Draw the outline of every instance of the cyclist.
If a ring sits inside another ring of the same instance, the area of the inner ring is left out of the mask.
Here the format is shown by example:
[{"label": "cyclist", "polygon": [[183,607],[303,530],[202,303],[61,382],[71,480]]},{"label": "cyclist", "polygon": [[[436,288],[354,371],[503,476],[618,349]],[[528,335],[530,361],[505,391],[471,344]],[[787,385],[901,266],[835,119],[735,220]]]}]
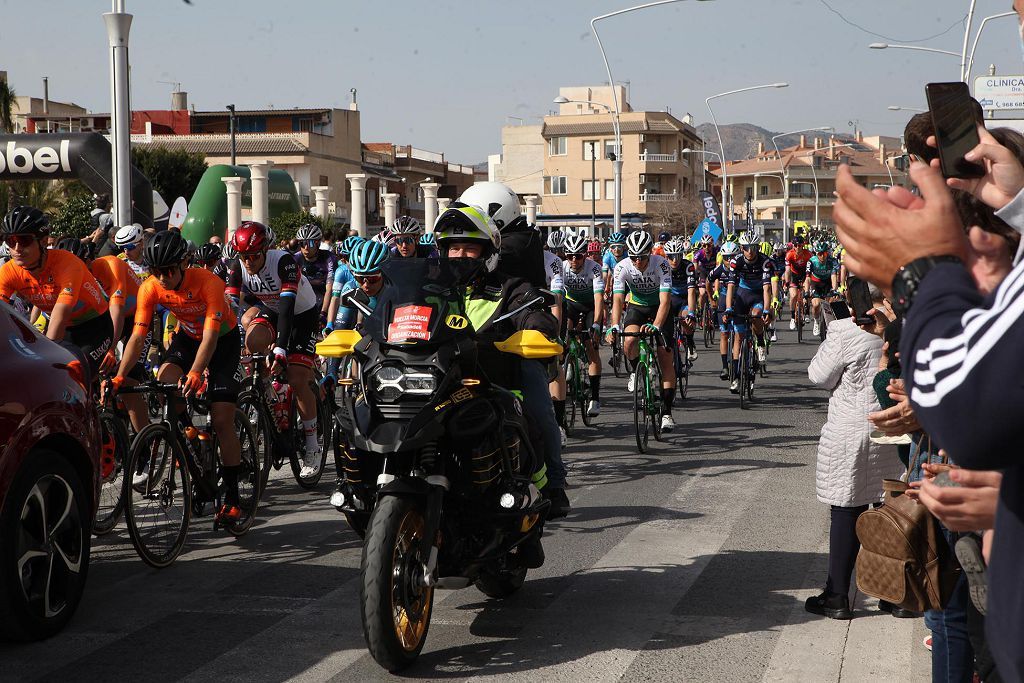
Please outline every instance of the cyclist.
[{"label": "cyclist", "polygon": [[780,318],[782,307],[782,300],[786,293],[783,280],[786,269],[786,248],[781,242],[774,242],[771,247],[772,252],[769,256],[774,274],[771,279],[772,285],[772,320],[770,326],[770,337],[772,342],[778,342],[775,322]]},{"label": "cyclist", "polygon": [[436,240],[433,233],[429,232],[422,235],[419,240],[420,252],[429,258],[437,258],[439,255],[436,246]]},{"label": "cyclist", "polygon": [[[132,334],[124,350],[119,370],[110,383],[114,392],[120,387],[142,354],[157,304],[174,313],[180,331],[173,337],[164,362],[156,375],[159,382],[180,384],[186,397],[196,394],[207,384],[212,423],[219,440],[225,496],[216,517],[219,522],[230,522],[240,518],[238,481],[241,459],[241,447],[234,423],[239,386],[235,374],[239,365],[241,341],[235,314],[226,301],[224,282],[203,268],[187,268],[187,243],[179,232],[168,230],[156,234],[148,242],[144,251],[145,263],[152,273],[140,286]],[[184,402],[175,400],[177,416],[183,430],[192,425]],[[144,483],[146,474],[142,473],[134,476],[134,484]]]},{"label": "cyclist", "polygon": [[819,335],[821,322],[821,299],[828,297],[831,292],[836,290],[839,271],[838,261],[829,254],[829,245],[822,240],[815,247],[815,255],[811,257],[807,267],[808,277],[804,287],[805,293],[811,297],[812,317],[814,321],[812,335]]},{"label": "cyclist", "polygon": [[[558,321],[561,330],[563,313],[560,300],[563,289],[562,280],[563,249],[566,235],[560,231],[552,231],[549,235],[547,241],[547,249],[543,252],[545,281],[547,288],[556,294],[557,300],[551,311]],[[566,387],[564,369],[559,365],[557,377],[549,384],[549,389],[559,430],[561,446],[565,447],[567,438],[565,427],[565,405]]]},{"label": "cyclist", "polygon": [[612,280],[615,267],[625,258],[626,250],[626,238],[624,234],[620,232],[613,232],[608,239],[608,247],[602,259],[602,271],[605,281],[604,291],[606,292],[606,297],[610,297],[613,283]]},{"label": "cyclist", "polygon": [[600,265],[601,244],[598,240],[594,239],[588,242],[587,249],[587,257],[592,260]]},{"label": "cyclist", "polygon": [[[682,242],[671,240],[665,244],[664,248],[671,270],[672,283],[671,288],[672,306],[670,318],[681,317],[687,361],[694,362],[697,358],[694,340],[697,283],[695,265],[684,256],[685,248]],[[670,344],[678,341],[672,338]]]},{"label": "cyclist", "polygon": [[331,301],[328,308],[327,323],[323,331],[325,335],[336,329],[351,329],[355,321],[343,319],[340,309],[339,297],[347,284],[354,280],[348,264],[352,251],[365,240],[357,235],[349,235],[338,245],[338,264],[335,270],[335,274],[331,292]]},{"label": "cyclist", "polygon": [[296,238],[299,243],[299,254],[296,259],[303,275],[308,281],[312,289],[319,307],[320,316],[319,321],[321,329],[327,323],[330,298],[327,294],[327,290],[332,286],[338,261],[332,252],[320,248],[323,237],[322,229],[317,225],[312,223],[301,226],[296,233]]},{"label": "cyclist", "polygon": [[223,251],[221,245],[210,242],[200,246],[195,252],[193,262],[195,267],[202,268],[211,272],[225,282],[229,271],[223,260]]},{"label": "cyclist", "polygon": [[[316,398],[312,386],[319,308],[312,288],[307,279],[300,271],[294,257],[285,250],[270,249],[265,225],[254,221],[245,221],[235,230],[231,242],[240,262],[232,271],[226,291],[236,308],[244,311],[240,319],[245,332],[245,346],[250,353],[264,353],[270,350],[273,358],[271,371],[275,374],[287,369],[287,380],[294,394],[305,441],[305,451],[300,476],[309,477],[318,473],[322,463],[322,453],[318,442]],[[247,309],[239,308],[240,304],[249,305]]]},{"label": "cyclist", "polygon": [[132,224],[118,229],[114,237],[114,243],[120,250],[118,257],[125,261],[143,282],[150,274],[143,256],[143,244],[145,237],[145,232],[140,224]]},{"label": "cyclist", "polygon": [[717,305],[716,315],[719,323],[720,337],[719,343],[722,367],[719,379],[726,381],[730,379],[729,357],[730,341],[733,335],[733,327],[730,321],[725,317],[727,286],[731,277],[733,260],[739,253],[739,246],[734,242],[724,242],[720,251],[723,262],[712,269],[708,276],[706,284],[706,292],[709,299],[716,301]]},{"label": "cyclist", "polygon": [[394,244],[393,251],[396,256],[402,258],[426,258],[430,252],[425,248],[421,249],[419,243],[419,237],[422,230],[420,223],[414,218],[407,216],[402,216],[395,221],[391,227],[394,238]]},{"label": "cyclist", "polygon": [[563,291],[557,293],[563,294],[563,329],[592,330],[592,336],[586,338],[584,344],[589,362],[588,372],[591,392],[587,415],[596,416],[600,414],[600,391],[601,369],[599,353],[594,340],[600,334],[604,311],[603,303],[604,285],[600,266],[594,261],[587,257],[588,249],[586,236],[568,236],[564,245],[566,259],[563,263],[562,279]]},{"label": "cyclist", "polygon": [[764,362],[766,358],[766,343],[763,336],[765,323],[769,317],[771,288],[770,281],[771,275],[767,258],[758,251],[758,245],[755,237],[749,233],[744,233],[740,238],[739,244],[743,257],[734,258],[732,264],[732,272],[728,282],[726,297],[726,317],[731,320],[735,316],[745,316],[746,320],[733,322],[735,333],[733,343],[733,380],[729,390],[736,394],[739,390],[739,362],[742,339],[747,333],[753,333],[757,362]]},{"label": "cyclist", "polygon": [[[652,254],[653,241],[645,230],[636,230],[627,237],[628,258],[617,264],[614,273],[612,323],[607,335],[610,342],[614,332],[660,332],[665,342],[656,351],[662,375],[661,393],[665,411],[662,420],[662,431],[670,431],[674,426],[671,410],[675,392],[675,378],[672,355],[666,344],[672,339],[671,306],[671,270],[665,258]],[[623,353],[630,371],[627,390],[633,393],[635,380],[635,363],[638,353],[636,337],[628,337],[623,339]],[[628,307],[623,314],[623,308],[628,302]]]},{"label": "cyclist", "polygon": [[803,306],[803,300],[802,296],[807,272],[807,266],[812,255],[804,246],[804,238],[798,235],[793,237],[792,241],[793,247],[785,256],[785,269],[784,280],[789,287],[791,313],[790,330],[796,330],[797,308]]},{"label": "cyclist", "polygon": [[[376,306],[376,297],[384,287],[384,280],[381,271],[382,264],[393,254],[385,245],[367,239],[355,247],[350,255],[348,265],[353,277],[344,287],[339,295],[343,295],[358,288],[368,297],[367,305],[370,311],[374,310]],[[347,308],[342,304],[343,313],[341,315],[355,322],[358,311],[354,308]]]},{"label": "cyclist", "polygon": [[671,239],[670,233],[662,231],[664,232],[659,233],[658,239],[653,248],[652,253],[666,258],[665,246]]},{"label": "cyclist", "polygon": [[49,220],[41,210],[28,206],[17,206],[5,216],[0,232],[12,258],[0,268],[0,299],[10,304],[15,294],[20,295],[36,309],[50,316],[45,335],[84,359],[90,381],[100,369],[110,367],[116,362],[112,353],[113,333],[107,297],[96,279],[81,260],[66,251],[47,249],[45,245],[49,236]]}]

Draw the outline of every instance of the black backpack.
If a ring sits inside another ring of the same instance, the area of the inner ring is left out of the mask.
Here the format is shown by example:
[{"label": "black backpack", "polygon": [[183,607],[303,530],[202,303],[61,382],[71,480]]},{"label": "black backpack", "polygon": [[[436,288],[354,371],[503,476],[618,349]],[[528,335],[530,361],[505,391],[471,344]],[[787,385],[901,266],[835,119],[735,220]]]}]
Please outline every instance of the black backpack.
[{"label": "black backpack", "polygon": [[542,288],[547,287],[544,264],[544,247],[543,238],[540,232],[523,221],[516,221],[501,231],[501,241],[498,266],[499,271],[510,276],[523,278],[533,286]]}]

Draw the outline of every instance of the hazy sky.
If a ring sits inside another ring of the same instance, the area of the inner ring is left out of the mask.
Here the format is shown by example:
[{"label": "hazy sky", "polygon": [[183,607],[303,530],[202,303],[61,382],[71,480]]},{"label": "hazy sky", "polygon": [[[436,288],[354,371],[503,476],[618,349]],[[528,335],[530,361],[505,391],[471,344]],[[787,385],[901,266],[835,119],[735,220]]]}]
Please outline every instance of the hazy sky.
[{"label": "hazy sky", "polygon": [[[508,116],[533,117],[547,113],[560,85],[600,84],[607,79],[588,24],[591,17],[635,4],[640,0],[417,0],[289,0],[127,0],[127,11],[135,15],[131,35],[133,108],[168,109],[172,86],[159,81],[178,81],[198,109],[216,109],[233,102],[240,108],[347,105],[350,88],[357,87],[364,142],[389,141],[444,152],[452,162],[475,163],[500,150],[500,129]],[[678,117],[690,111],[698,123],[710,120],[703,100],[711,94],[765,82],[788,81],[791,87],[722,98],[714,106],[719,123],[750,122],[778,131],[830,125],[845,132],[855,120],[867,133],[900,134],[908,113],[887,111],[887,105],[925,107],[923,83],[959,78],[959,58],[907,50],[868,50],[871,42],[910,43],[960,52],[968,0],[692,0],[618,16],[598,23],[616,81],[630,81],[634,109],[671,109]],[[101,0],[0,0],[0,65],[19,94],[42,96],[41,78],[49,75],[51,99],[75,102],[96,111],[110,111],[104,13],[112,4]],[[994,62],[1003,74],[1024,73],[1015,20],[989,21],[977,53],[975,74]],[[1010,10],[1011,0],[979,0],[975,19]]]}]

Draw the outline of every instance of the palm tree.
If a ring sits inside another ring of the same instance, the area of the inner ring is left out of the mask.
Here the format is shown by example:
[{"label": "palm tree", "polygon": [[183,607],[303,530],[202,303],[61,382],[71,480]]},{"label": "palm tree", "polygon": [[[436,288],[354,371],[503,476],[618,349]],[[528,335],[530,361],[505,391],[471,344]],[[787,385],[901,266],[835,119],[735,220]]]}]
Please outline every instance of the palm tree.
[{"label": "palm tree", "polygon": [[0,133],[12,133],[14,129],[13,109],[14,109],[16,95],[14,90],[5,79],[0,80]]}]

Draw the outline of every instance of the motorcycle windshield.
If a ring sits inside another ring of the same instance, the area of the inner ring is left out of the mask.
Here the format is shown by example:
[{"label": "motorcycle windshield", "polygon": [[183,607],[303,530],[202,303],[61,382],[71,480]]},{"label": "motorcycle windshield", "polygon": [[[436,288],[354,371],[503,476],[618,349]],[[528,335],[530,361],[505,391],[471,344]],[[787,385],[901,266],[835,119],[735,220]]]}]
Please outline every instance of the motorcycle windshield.
[{"label": "motorcycle windshield", "polygon": [[479,272],[482,265],[477,259],[435,259],[403,258],[388,260],[383,265],[384,287],[378,295],[376,308],[364,326],[364,332],[379,343],[390,345],[442,344],[473,332],[464,311],[463,287]]}]

